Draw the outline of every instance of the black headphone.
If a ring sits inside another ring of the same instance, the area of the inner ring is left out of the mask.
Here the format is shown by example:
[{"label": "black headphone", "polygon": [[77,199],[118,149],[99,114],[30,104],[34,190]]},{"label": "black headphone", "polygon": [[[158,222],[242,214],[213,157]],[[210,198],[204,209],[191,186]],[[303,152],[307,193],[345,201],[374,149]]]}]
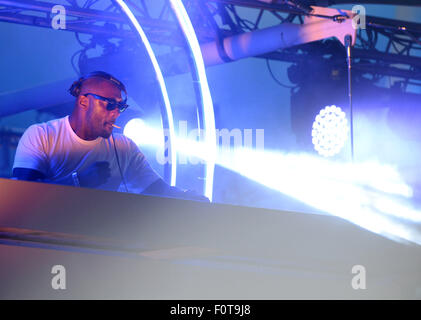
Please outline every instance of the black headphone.
[{"label": "black headphone", "polygon": [[127,91],[123,83],[113,76],[105,72],[101,71],[93,71],[84,76],[81,77],[76,81],[72,84],[68,91],[72,96],[77,97],[80,95],[81,88],[83,83],[88,79],[93,78],[100,78],[113,82],[125,95],[124,99],[123,100],[124,104],[127,100]]},{"label": "black headphone", "polygon": [[[125,95],[123,103],[126,103],[127,99],[127,92],[125,87],[123,83],[111,75],[105,72],[101,71],[95,71],[81,77],[76,81],[72,84],[68,91],[72,96],[77,97],[80,95],[81,88],[84,81],[91,78],[102,78],[106,80],[112,81]],[[116,147],[115,140],[114,136],[112,134],[112,138],[118,166],[121,177],[127,193],[129,192],[122,172]]]}]

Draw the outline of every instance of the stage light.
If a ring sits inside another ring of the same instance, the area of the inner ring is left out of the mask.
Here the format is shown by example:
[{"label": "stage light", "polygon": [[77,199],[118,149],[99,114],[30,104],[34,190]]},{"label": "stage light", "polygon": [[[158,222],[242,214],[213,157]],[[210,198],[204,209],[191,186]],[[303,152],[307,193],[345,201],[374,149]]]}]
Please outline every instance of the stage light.
[{"label": "stage light", "polygon": [[[396,241],[410,241],[421,245],[421,233],[418,226],[421,222],[421,210],[412,203],[413,191],[405,182],[398,171],[394,167],[374,161],[369,161],[353,163],[344,163],[306,154],[287,153],[241,148],[219,148],[217,153],[216,164],[272,189],[284,194],[316,209],[347,220],[363,228]],[[176,138],[180,153],[202,159],[208,159],[206,144],[181,136]],[[125,133],[139,135],[142,127],[146,135],[150,137],[161,131],[157,128],[148,127],[143,121],[134,118],[131,123],[126,126]]]},{"label": "stage light", "polygon": [[162,130],[154,129],[147,125],[142,119],[138,118],[131,119],[125,126],[123,132],[125,136],[126,136],[133,140],[138,146],[153,146],[162,147],[163,143],[164,143],[162,135]]},{"label": "stage light", "polygon": [[294,198],[311,207],[347,220],[363,228],[396,241],[410,241],[421,245],[421,232],[418,227],[421,222],[421,210],[415,206],[411,199],[413,195],[412,188],[407,185],[399,173],[394,167],[373,161],[358,163],[344,163],[306,154],[287,154],[279,152],[261,151],[246,149],[237,149],[233,152],[219,153],[217,163],[223,167],[238,173],[267,187]]},{"label": "stage light", "polygon": [[327,157],[335,155],[339,153],[343,147],[348,137],[349,129],[345,113],[338,107],[334,105],[331,106],[327,106],[319,112],[313,123],[312,130],[312,142],[316,151],[321,155]]}]

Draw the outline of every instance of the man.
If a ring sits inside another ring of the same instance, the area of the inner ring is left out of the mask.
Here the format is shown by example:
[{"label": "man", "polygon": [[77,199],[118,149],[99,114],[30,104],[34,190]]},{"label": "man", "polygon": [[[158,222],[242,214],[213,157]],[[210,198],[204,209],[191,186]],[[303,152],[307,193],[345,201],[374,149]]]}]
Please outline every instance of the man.
[{"label": "man", "polygon": [[127,108],[126,99],[121,97],[123,92],[126,98],[127,93],[123,84],[109,73],[97,71],[77,80],[68,91],[77,98],[74,109],[71,115],[44,123],[32,125],[25,131],[18,145],[13,166],[13,175],[16,179],[103,189],[108,190],[135,190],[147,194],[155,194],[201,200],[208,199],[191,192],[184,192],[177,188],[168,186],[150,166],[145,157],[131,139],[119,134],[112,135],[113,126],[120,113]]}]

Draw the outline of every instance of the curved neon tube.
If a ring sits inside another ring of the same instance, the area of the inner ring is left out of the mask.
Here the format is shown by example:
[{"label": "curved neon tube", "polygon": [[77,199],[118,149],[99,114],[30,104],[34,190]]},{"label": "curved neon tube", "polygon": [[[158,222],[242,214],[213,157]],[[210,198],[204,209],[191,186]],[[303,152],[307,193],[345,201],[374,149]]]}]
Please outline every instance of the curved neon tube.
[{"label": "curved neon tube", "polygon": [[205,135],[204,139],[205,147],[208,152],[206,159],[205,196],[209,198],[212,202],[213,184],[213,180],[216,157],[216,135],[214,110],[206,75],[205,66],[199,43],[190,19],[181,0],[170,0],[171,5],[175,13],[192,52],[198,76],[201,90],[203,105],[204,125]]},{"label": "curved neon tube", "polygon": [[120,6],[122,10],[127,16],[137,31],[147,51],[152,63],[160,87],[164,102],[168,118],[168,124],[169,136],[172,146],[169,151],[170,159],[172,165],[171,168],[171,186],[175,186],[176,182],[176,174],[177,162],[175,141],[176,141],[175,137],[174,122],[172,111],[166,87],[163,76],[155,55],[153,51],[150,43],[147,37],[135,16],[128,7],[123,0],[115,0]]}]

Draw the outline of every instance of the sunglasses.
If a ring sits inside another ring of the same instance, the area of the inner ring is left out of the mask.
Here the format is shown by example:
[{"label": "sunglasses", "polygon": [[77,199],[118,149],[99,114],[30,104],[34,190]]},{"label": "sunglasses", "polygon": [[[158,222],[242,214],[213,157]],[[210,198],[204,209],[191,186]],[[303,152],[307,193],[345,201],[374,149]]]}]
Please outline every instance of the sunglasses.
[{"label": "sunglasses", "polygon": [[91,93],[87,93],[83,95],[85,96],[90,95],[97,99],[107,102],[107,107],[106,105],[107,110],[111,111],[117,108],[118,108],[120,113],[124,111],[129,107],[126,103],[126,98],[124,101],[118,102],[116,100],[109,98],[104,97]]}]

